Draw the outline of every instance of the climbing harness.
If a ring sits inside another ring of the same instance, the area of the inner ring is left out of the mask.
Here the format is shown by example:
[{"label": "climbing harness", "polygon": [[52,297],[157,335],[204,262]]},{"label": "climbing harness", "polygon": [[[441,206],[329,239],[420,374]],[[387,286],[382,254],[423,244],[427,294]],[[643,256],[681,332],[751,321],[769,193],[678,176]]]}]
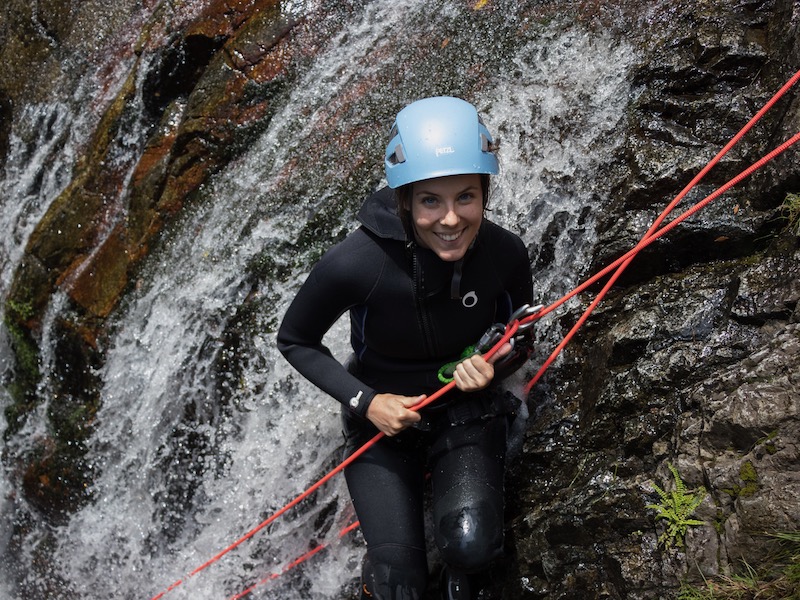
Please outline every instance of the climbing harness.
[{"label": "climbing harness", "polygon": [[[498,331],[493,325],[476,345],[482,348],[481,340],[488,336],[485,345],[492,340],[497,340],[483,355],[488,360],[501,348],[517,336],[529,335],[533,322],[551,312],[607,275],[611,274],[608,281],[576,323],[524,388],[525,393],[529,392],[587,319],[602,299],[638,253],[769,162],[800,141],[799,132],[663,227],[661,226],[671,211],[708,172],[800,78],[799,70],[698,174],[663,211],[635,247],[554,303],[546,307],[521,308],[522,314],[515,313],[498,338]],[[183,584],[185,580],[196,575],[251,538],[308,497],[358,458],[383,437],[384,433],[378,433],[332,470],[298,496],[235,542],[152,598],[156,600]],[[412,410],[419,410],[434,402],[455,387],[454,381],[450,381],[441,388],[414,406]],[[282,572],[288,571],[325,547],[321,545],[286,566]],[[278,574],[265,578],[230,600],[238,600],[253,591],[257,586],[277,578]],[[357,522],[342,530],[339,537],[358,526]]]}]

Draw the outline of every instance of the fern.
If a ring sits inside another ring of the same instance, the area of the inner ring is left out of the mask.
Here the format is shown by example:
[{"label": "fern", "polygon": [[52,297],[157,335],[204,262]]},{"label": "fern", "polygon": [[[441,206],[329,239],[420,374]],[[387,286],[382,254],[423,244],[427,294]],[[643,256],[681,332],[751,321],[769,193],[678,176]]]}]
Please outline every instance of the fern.
[{"label": "fern", "polygon": [[687,490],[676,468],[668,463],[667,465],[674,478],[675,488],[672,492],[667,492],[654,483],[653,485],[661,500],[661,504],[650,504],[646,507],[656,511],[656,521],[663,519],[666,523],[665,529],[659,538],[659,542],[667,548],[674,546],[683,548],[685,536],[690,526],[704,525],[703,521],[690,518],[704,500],[707,494],[705,488],[701,486],[696,490]]}]

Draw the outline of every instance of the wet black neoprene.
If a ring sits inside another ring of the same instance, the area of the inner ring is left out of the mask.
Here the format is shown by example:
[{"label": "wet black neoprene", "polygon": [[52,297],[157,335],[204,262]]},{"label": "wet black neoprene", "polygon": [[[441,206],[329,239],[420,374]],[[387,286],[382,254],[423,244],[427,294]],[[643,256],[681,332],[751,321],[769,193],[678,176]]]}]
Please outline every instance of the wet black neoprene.
[{"label": "wet black neoprene", "polygon": [[[532,286],[528,254],[519,237],[484,219],[474,243],[461,262],[443,262],[432,252],[409,241],[396,213],[393,192],[385,188],[368,198],[358,215],[362,225],[328,252],[312,270],[288,310],[278,333],[278,347],[292,365],[313,383],[342,403],[348,453],[378,432],[364,416],[376,392],[414,396],[433,393],[442,386],[436,375],[441,366],[459,359],[464,349],[477,341],[492,323],[506,322],[515,308],[532,303]],[[503,484],[507,419],[496,380],[484,391],[466,394],[454,390],[434,406],[423,410],[424,424],[377,443],[344,471],[368,548],[362,579],[376,600],[420,599],[427,581],[423,502],[425,473],[431,474],[435,539],[444,563],[466,572],[480,570],[501,553],[503,536]],[[354,358],[347,369],[321,342],[328,329],[349,310]]]}]

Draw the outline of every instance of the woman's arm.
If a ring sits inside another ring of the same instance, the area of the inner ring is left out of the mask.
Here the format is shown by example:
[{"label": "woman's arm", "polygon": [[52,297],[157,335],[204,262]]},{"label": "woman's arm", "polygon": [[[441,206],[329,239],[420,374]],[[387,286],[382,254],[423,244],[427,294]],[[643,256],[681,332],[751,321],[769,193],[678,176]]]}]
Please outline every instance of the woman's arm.
[{"label": "woman's arm", "polygon": [[277,334],[277,344],[280,351],[291,365],[312,383],[361,416],[366,416],[368,407],[376,392],[353,375],[337,360],[322,342],[323,337],[340,316],[351,307],[363,301],[372,285],[374,277],[370,269],[370,261],[365,255],[364,238],[355,234],[328,251],[314,267],[287,310]]}]

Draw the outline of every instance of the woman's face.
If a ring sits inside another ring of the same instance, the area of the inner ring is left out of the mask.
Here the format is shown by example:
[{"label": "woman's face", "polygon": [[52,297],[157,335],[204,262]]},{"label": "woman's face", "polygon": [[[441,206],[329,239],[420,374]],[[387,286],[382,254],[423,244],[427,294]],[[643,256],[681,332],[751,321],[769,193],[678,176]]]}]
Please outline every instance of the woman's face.
[{"label": "woman's face", "polygon": [[477,235],[483,216],[483,196],[480,174],[467,174],[435,178],[413,183],[409,207],[416,240],[418,244],[433,251],[441,259],[449,262],[458,260],[462,258]]}]

